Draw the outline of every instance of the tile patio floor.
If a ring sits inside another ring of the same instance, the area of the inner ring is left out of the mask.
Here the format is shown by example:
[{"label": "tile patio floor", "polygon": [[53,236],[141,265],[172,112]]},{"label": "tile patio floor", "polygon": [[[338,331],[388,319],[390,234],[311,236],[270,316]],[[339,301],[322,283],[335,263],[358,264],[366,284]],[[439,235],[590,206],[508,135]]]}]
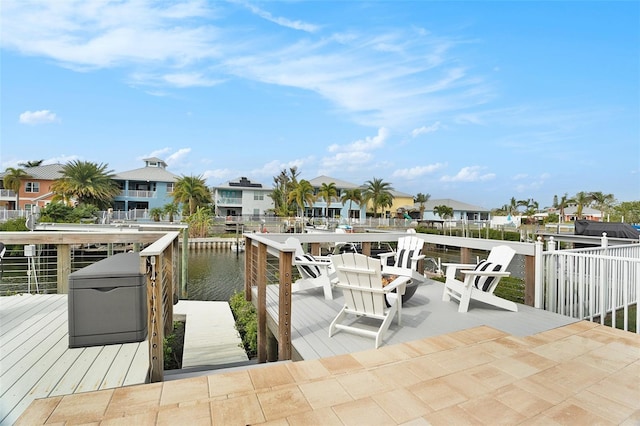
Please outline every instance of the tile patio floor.
[{"label": "tile patio floor", "polygon": [[472,424],[476,425],[519,424],[533,425],[640,424],[640,335],[582,321],[526,337],[516,337],[490,327],[483,326],[400,344],[320,359],[267,365],[263,367],[166,382],[35,400],[17,421],[18,425],[55,424],[77,424],[130,425],[134,424],[227,425],[267,424],[272,425],[430,425]]}]

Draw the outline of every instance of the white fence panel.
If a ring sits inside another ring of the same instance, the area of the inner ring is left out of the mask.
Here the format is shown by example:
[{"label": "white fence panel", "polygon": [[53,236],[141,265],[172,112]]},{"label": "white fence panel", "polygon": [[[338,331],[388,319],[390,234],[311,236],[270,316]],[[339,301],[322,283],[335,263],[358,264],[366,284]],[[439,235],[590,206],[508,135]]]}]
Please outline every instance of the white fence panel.
[{"label": "white fence panel", "polygon": [[[616,327],[616,312],[622,310],[624,323],[621,328],[629,330],[629,306],[637,305],[640,292],[640,244],[631,244],[622,246],[571,250],[551,250],[543,253],[542,257],[543,268],[543,309],[580,319],[597,320],[604,325],[606,315],[611,314],[612,327]],[[636,324],[640,323],[640,314],[636,308]]]}]

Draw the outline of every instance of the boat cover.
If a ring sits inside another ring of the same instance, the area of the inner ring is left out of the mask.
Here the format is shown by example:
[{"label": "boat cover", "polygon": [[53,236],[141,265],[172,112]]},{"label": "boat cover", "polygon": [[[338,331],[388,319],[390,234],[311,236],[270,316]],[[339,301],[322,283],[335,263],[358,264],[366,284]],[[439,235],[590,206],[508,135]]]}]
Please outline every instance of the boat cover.
[{"label": "boat cover", "polygon": [[640,239],[640,232],[628,223],[620,223],[602,222],[583,220],[577,220],[575,223],[575,235],[594,236],[600,237],[603,233],[607,233],[607,237],[615,238]]}]

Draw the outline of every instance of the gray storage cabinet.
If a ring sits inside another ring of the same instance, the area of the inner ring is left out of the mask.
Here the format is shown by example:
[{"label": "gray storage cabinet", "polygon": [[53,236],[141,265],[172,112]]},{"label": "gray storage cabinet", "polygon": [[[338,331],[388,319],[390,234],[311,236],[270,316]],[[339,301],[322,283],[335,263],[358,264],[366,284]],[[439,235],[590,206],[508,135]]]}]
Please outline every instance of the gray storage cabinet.
[{"label": "gray storage cabinet", "polygon": [[140,253],[121,253],[104,259],[70,274],[69,279],[68,311],[69,321],[69,348],[144,341],[147,335],[146,277],[140,272]]}]

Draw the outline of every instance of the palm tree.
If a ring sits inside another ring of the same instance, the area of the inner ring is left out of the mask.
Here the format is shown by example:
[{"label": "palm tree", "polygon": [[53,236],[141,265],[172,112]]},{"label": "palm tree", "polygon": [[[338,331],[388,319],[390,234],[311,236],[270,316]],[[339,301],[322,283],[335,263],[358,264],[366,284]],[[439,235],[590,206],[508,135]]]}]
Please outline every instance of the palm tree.
[{"label": "palm tree", "polygon": [[331,202],[332,197],[337,196],[337,190],[336,186],[334,182],[327,183],[322,183],[322,184],[318,192],[320,196],[324,197],[326,204],[325,213],[325,217],[329,218],[329,209]]},{"label": "palm tree", "polygon": [[120,186],[112,179],[113,171],[107,169],[108,165],[84,161],[75,160],[64,165],[61,172],[63,177],[55,180],[50,189],[63,199],[73,198],[80,204],[87,204],[92,205],[98,208],[105,209],[111,205],[114,197],[120,193]]},{"label": "palm tree", "polygon": [[350,218],[351,214],[352,203],[357,202],[358,204],[362,203],[363,198],[361,192],[359,188],[352,188],[354,189],[349,189],[344,192],[341,198],[341,201],[343,205],[348,201],[349,202],[348,215]]},{"label": "palm tree", "polygon": [[576,217],[581,220],[584,207],[589,205],[593,199],[590,194],[583,191],[578,192],[574,198],[574,200],[577,206],[576,213]]},{"label": "palm tree", "polygon": [[19,166],[28,168],[41,166],[44,160],[40,159],[42,160],[32,160],[25,162],[18,163]]},{"label": "palm tree", "polygon": [[279,175],[274,178],[274,190],[268,195],[274,200],[274,210],[278,216],[288,216],[292,210],[289,200],[289,193],[295,189],[297,185],[297,179],[300,173],[295,166],[288,169],[282,169]]},{"label": "palm tree", "polygon": [[437,215],[444,220],[453,217],[453,208],[449,206],[445,205],[437,205],[439,206],[435,206],[433,212]]},{"label": "palm tree", "polygon": [[430,199],[431,195],[429,194],[418,193],[414,199],[414,203],[415,202],[420,204],[419,210],[420,214],[420,220],[424,220],[424,212],[426,209],[425,203]]},{"label": "palm tree", "polygon": [[162,208],[158,207],[153,207],[155,208],[150,209],[149,213],[151,217],[154,222],[158,222],[160,221],[162,217],[164,212]]},{"label": "palm tree", "polygon": [[381,179],[373,177],[373,180],[369,180],[365,182],[366,186],[363,193],[363,201],[367,202],[371,201],[374,215],[375,218],[378,209],[387,199],[393,200],[393,197],[390,191],[394,190],[390,183],[385,182]]},{"label": "palm tree", "polygon": [[510,201],[510,203],[508,207],[508,213],[509,215],[513,215],[514,213],[519,212],[519,207],[528,207],[529,203],[529,200],[516,200],[513,196]]},{"label": "palm tree", "polygon": [[575,202],[573,199],[569,198],[567,193],[565,193],[557,203],[557,207],[559,211],[560,217],[559,221],[561,224],[564,220],[565,212],[565,208],[571,203]]},{"label": "palm tree", "polygon": [[[433,212],[437,215],[442,219],[445,220],[448,218],[452,218],[453,216],[454,211],[452,207],[445,205],[437,205],[439,206],[435,206]],[[451,235],[451,226],[449,229]]]},{"label": "palm tree", "polygon": [[176,203],[167,203],[163,208],[163,212],[168,215],[168,219],[170,223],[174,221],[174,216],[179,213],[179,205]]},{"label": "palm tree", "polygon": [[14,168],[10,167],[5,170],[5,174],[3,178],[4,187],[11,190],[15,192],[16,196],[16,204],[15,209],[18,210],[20,209],[19,204],[19,193],[22,183],[21,181],[31,176],[27,172],[20,168]]},{"label": "palm tree", "polygon": [[601,213],[601,221],[604,222],[604,212],[610,208],[615,199],[614,198],[613,194],[605,194],[601,192],[591,192],[590,195],[592,199],[595,204],[595,207],[599,209]]},{"label": "palm tree", "polygon": [[174,190],[172,194],[175,203],[182,203],[188,207],[188,212],[190,216],[195,213],[197,208],[212,203],[212,199],[211,194],[202,176],[186,176],[182,175],[175,183]]},{"label": "palm tree", "polygon": [[315,201],[314,190],[313,186],[311,185],[309,181],[302,179],[296,186],[288,195],[289,199],[286,201],[289,203],[294,203],[299,207],[301,214],[299,215],[303,218],[305,205],[311,206]]}]

